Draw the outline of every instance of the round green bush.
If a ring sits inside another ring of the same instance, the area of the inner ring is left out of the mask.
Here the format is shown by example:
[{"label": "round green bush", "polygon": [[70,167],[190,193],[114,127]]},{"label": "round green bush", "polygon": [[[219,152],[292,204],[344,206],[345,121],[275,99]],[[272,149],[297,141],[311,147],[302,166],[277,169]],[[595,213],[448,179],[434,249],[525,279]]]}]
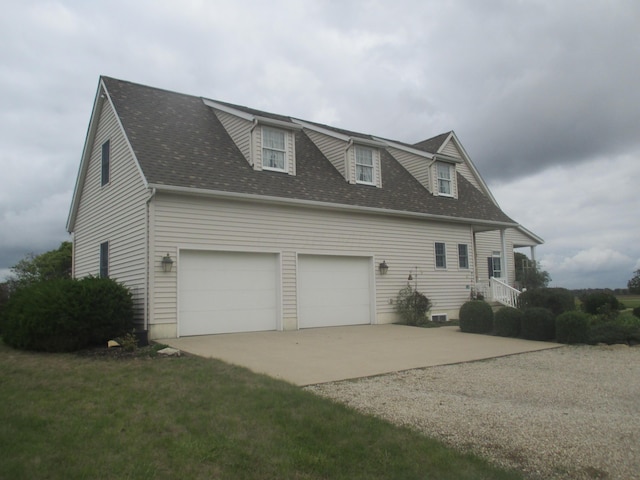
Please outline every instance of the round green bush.
[{"label": "round green bush", "polygon": [[517,337],[520,335],[523,312],[515,308],[509,307],[504,307],[496,312],[494,318],[494,330],[496,335],[507,337]]},{"label": "round green bush", "polygon": [[93,344],[102,344],[133,329],[133,303],[130,293],[125,287],[110,279],[91,278],[80,280],[63,279],[39,282],[21,288],[11,295],[0,319],[0,333],[7,344],[19,349],[55,352],[75,351]]},{"label": "round green bush", "polygon": [[473,300],[467,302],[460,307],[459,315],[460,327],[461,331],[468,333],[490,333],[493,329],[493,311],[488,303],[481,300]]},{"label": "round green bush", "polygon": [[540,341],[549,341],[555,339],[555,323],[553,314],[549,309],[543,308],[536,307],[532,308],[529,308],[523,311],[521,334],[522,338]]},{"label": "round green bush", "polygon": [[582,304],[582,309],[586,312],[593,315],[600,314],[607,314],[611,312],[616,312],[620,309],[621,305],[617,298],[613,294],[602,292],[596,292],[585,295],[581,298]]},{"label": "round green bush", "polygon": [[556,340],[561,343],[575,344],[578,343],[587,343],[589,339],[589,315],[583,312],[573,311],[562,313],[557,317],[555,322],[556,334]]},{"label": "round green bush", "polygon": [[538,288],[522,292],[519,298],[520,308],[524,310],[531,308],[545,308],[551,311],[554,317],[555,317],[567,311],[572,311],[576,309],[574,296],[569,290],[562,288]]},{"label": "round green bush", "polygon": [[632,312],[634,316],[640,318],[640,307],[635,307]]}]

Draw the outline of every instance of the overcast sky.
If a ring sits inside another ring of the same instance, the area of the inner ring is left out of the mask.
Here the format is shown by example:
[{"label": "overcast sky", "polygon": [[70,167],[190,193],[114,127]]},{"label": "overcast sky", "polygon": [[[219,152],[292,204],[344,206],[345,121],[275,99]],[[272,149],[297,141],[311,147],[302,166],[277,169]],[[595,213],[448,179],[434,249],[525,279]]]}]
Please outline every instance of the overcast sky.
[{"label": "overcast sky", "polygon": [[454,129],[505,213],[545,240],[536,255],[553,279],[552,285],[567,287],[624,287],[640,264],[640,2],[634,0],[585,1],[581,0],[446,0],[326,1],[104,0],[0,1],[0,281],[27,252],[42,253],[69,239],[65,225],[98,81],[101,74],[148,85],[216,99],[412,143]]}]

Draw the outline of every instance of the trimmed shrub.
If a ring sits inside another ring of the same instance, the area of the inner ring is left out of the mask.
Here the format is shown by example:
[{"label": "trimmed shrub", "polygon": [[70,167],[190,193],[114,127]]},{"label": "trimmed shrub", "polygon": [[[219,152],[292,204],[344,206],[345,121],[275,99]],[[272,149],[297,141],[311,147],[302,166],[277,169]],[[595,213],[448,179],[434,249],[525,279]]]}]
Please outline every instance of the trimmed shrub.
[{"label": "trimmed shrub", "polygon": [[633,315],[639,318],[640,318],[640,307],[635,307],[632,312],[633,312]]},{"label": "trimmed shrub", "polygon": [[571,311],[575,310],[575,300],[574,296],[569,290],[562,288],[538,288],[522,292],[519,298],[520,308],[524,310],[531,308],[544,308],[550,310],[555,317],[567,311]]},{"label": "trimmed shrub", "polygon": [[109,279],[86,278],[82,280],[54,280],[35,283],[19,289],[11,295],[0,320],[0,331],[6,343],[16,348],[52,352],[65,352],[78,350],[94,344],[104,344],[108,340],[133,330],[133,305],[131,295],[125,287]]},{"label": "trimmed shrub", "polygon": [[431,307],[431,302],[425,295],[414,289],[409,284],[399,292],[396,302],[396,310],[399,314],[403,322],[408,325],[421,326],[428,322],[426,315]]},{"label": "trimmed shrub", "polygon": [[134,327],[133,320],[133,303],[131,294],[127,288],[113,280],[108,278],[87,277],[78,281],[82,298],[81,303],[84,309],[83,313],[84,321],[90,325],[88,343],[92,345],[102,344],[111,339],[132,331]]},{"label": "trimmed shrub", "polygon": [[523,311],[521,334],[522,338],[540,341],[552,341],[555,337],[555,322],[553,313],[549,309],[536,307],[537,308],[529,308]]},{"label": "trimmed shrub", "polygon": [[490,333],[493,329],[493,310],[489,304],[481,300],[474,300],[466,302],[460,309],[459,318],[461,331],[468,333]]},{"label": "trimmed shrub", "polygon": [[636,327],[631,325],[621,324],[615,321],[614,321],[593,325],[589,330],[589,343],[593,344],[604,343],[609,345],[618,344],[640,343],[640,327]]},{"label": "trimmed shrub", "polygon": [[494,321],[494,331],[496,335],[506,337],[519,337],[521,330],[521,324],[523,315],[522,311],[515,308],[505,307],[495,312]]},{"label": "trimmed shrub", "polygon": [[556,336],[556,340],[561,343],[575,344],[578,343],[587,343],[589,339],[589,315],[583,312],[573,311],[566,312],[558,316],[555,321]]},{"label": "trimmed shrub", "polygon": [[586,295],[581,298],[582,304],[582,309],[586,312],[593,315],[600,314],[609,314],[612,312],[617,312],[621,307],[621,305],[617,298],[612,294],[603,292],[597,292]]}]

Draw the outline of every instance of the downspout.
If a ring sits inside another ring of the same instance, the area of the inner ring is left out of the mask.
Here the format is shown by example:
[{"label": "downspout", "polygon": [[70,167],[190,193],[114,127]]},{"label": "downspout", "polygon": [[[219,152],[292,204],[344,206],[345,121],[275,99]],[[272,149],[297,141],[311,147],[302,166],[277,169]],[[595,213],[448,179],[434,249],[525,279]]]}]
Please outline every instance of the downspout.
[{"label": "downspout", "polygon": [[151,188],[146,201],[146,229],[145,256],[146,260],[145,277],[146,289],[144,307],[144,328],[148,336],[149,324],[150,300],[151,296],[150,273],[150,267],[151,263],[149,257],[151,248],[150,247],[150,204],[156,194],[156,187]]}]

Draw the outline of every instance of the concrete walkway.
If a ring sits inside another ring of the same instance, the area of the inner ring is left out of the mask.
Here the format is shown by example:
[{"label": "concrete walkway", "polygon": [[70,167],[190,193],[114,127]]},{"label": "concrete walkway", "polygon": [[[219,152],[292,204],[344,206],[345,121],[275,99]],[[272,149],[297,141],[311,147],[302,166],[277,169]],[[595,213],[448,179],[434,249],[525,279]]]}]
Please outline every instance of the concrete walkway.
[{"label": "concrete walkway", "polygon": [[431,366],[465,362],[559,347],[559,344],[463,333],[456,327],[422,328],[397,325],[366,325],[358,326],[318,328],[294,331],[242,333],[187,337],[157,340],[181,351],[208,358],[215,358],[302,386]]}]

